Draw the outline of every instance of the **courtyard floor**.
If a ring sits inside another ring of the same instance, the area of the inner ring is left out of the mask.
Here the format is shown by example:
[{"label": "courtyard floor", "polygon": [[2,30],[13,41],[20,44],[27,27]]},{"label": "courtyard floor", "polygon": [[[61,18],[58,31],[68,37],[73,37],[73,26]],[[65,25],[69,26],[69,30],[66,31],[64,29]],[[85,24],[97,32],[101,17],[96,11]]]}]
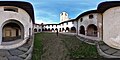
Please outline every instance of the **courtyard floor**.
[{"label": "courtyard floor", "polygon": [[41,60],[39,59],[44,60],[77,60],[83,58],[101,58],[98,53],[97,50],[96,46],[87,44],[88,43],[85,43],[76,38],[76,36],[68,35],[59,34],[58,36],[54,33],[37,33],[39,34],[35,34],[35,38],[34,47],[33,56],[32,60]]}]

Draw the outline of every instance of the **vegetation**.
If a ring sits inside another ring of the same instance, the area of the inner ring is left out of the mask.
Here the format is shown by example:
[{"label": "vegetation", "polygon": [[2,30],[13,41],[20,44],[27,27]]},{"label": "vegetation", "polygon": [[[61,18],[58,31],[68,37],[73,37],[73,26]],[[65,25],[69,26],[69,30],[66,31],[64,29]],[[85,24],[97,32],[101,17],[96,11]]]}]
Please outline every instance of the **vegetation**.
[{"label": "vegetation", "polygon": [[64,37],[60,37],[64,39],[62,40],[64,43],[69,52],[68,55],[71,55],[69,56],[73,59],[86,58],[101,58],[98,53],[97,50],[96,46],[87,44],[87,43],[81,41],[74,36],[70,36],[64,35]]},{"label": "vegetation", "polygon": [[41,58],[41,57],[43,50],[42,39],[42,37],[43,39],[42,34],[38,33],[36,35],[35,33],[34,40],[34,44],[33,53],[32,60],[40,60]]},{"label": "vegetation", "polygon": [[[75,59],[86,58],[101,58],[98,53],[97,50],[96,46],[87,44],[87,43],[81,41],[74,36],[69,35],[65,35],[59,34],[58,39],[62,41],[65,47],[67,48],[68,52],[67,53],[69,57],[70,55],[70,58],[74,59],[77,60]],[[33,57],[32,60],[40,60],[41,59],[41,55],[42,55],[44,51],[43,52],[43,47],[42,43],[44,43],[44,44],[46,43],[41,41],[43,40],[47,41],[46,40],[44,40],[49,38],[50,41],[51,38],[55,38],[55,35],[57,34],[51,33],[37,33],[39,34],[35,34],[34,45]],[[46,37],[47,35],[47,38]]]}]

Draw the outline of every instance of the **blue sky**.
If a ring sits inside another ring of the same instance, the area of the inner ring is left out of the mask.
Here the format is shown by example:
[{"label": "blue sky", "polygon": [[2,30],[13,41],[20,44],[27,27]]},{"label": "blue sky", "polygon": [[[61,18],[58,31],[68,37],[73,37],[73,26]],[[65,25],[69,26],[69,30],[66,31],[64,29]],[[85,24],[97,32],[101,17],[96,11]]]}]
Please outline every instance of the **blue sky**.
[{"label": "blue sky", "polygon": [[[102,2],[107,1],[109,0],[7,0],[8,1],[26,1],[32,3],[33,7],[34,7],[35,15],[35,22],[41,24],[39,23],[49,24],[53,23],[56,24],[60,22],[59,14],[63,11],[67,12],[69,14],[69,18],[74,19],[75,18],[82,13],[86,11],[96,9],[99,3]],[[1,1],[5,1],[5,0],[1,0]]]}]

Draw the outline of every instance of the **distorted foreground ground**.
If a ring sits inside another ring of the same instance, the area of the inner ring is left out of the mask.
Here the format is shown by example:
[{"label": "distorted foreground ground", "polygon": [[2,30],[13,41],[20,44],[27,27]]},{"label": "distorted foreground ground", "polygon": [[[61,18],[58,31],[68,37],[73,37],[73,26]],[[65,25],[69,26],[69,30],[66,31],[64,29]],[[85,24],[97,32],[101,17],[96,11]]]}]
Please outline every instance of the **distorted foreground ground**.
[{"label": "distorted foreground ground", "polygon": [[39,59],[44,60],[71,60],[75,59],[76,60],[78,57],[78,59],[83,58],[99,58],[100,56],[98,55],[96,47],[92,45],[87,44],[83,42],[82,42],[74,36],[59,34],[59,36],[58,36],[54,33],[40,33],[36,34],[35,38],[34,47],[33,56],[33,60],[41,60]]}]

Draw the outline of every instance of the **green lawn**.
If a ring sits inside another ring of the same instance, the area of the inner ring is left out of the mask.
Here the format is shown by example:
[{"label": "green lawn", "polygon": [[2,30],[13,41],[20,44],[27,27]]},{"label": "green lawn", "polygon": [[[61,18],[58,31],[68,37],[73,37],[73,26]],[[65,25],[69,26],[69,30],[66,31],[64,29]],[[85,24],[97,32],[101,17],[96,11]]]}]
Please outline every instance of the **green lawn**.
[{"label": "green lawn", "polygon": [[74,59],[85,58],[100,58],[102,57],[98,54],[96,46],[92,45],[86,43],[81,41],[74,36],[63,35],[65,36],[60,38],[64,39],[62,40],[65,44],[65,45],[67,48],[69,52],[68,55],[72,56],[70,57]]},{"label": "green lawn", "polygon": [[34,40],[34,44],[33,53],[32,60],[41,60],[42,50],[43,52],[42,47],[43,49],[42,42],[43,41],[41,41],[43,37],[42,34],[38,33],[36,34],[35,35]]},{"label": "green lawn", "polygon": [[[69,55],[72,59],[87,58],[101,58],[98,53],[97,50],[96,46],[87,44],[87,43],[81,41],[74,36],[65,35],[59,34],[59,38],[58,36],[59,40],[61,40],[65,46],[68,50],[68,57]],[[33,56],[32,60],[40,60],[41,58],[42,53],[43,55],[43,50],[42,39],[43,41],[45,37],[46,40],[49,36],[51,38],[56,38],[53,36],[51,36],[55,33],[37,33],[36,35],[35,33],[34,45]],[[47,35],[47,38],[46,37]]]}]

